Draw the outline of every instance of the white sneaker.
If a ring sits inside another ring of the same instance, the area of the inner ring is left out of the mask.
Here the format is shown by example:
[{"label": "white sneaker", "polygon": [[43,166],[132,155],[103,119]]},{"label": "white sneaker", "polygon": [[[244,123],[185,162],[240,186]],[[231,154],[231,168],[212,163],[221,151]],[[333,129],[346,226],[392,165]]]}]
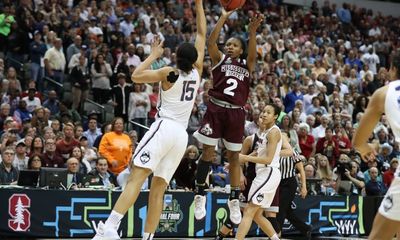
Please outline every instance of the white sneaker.
[{"label": "white sneaker", "polygon": [[228,200],[228,205],[230,212],[230,218],[231,222],[237,225],[241,222],[242,217],[240,209],[240,203],[238,199]]},{"label": "white sneaker", "polygon": [[194,212],[195,218],[198,220],[200,220],[204,218],[206,214],[206,207],[205,209],[206,201],[206,196],[199,195],[195,195],[194,202],[195,207]]},{"label": "white sneaker", "polygon": [[115,228],[109,227],[111,228],[106,228],[104,223],[101,220],[98,225],[96,230],[96,234],[92,240],[116,240],[120,239],[120,237],[118,233],[119,223]]}]

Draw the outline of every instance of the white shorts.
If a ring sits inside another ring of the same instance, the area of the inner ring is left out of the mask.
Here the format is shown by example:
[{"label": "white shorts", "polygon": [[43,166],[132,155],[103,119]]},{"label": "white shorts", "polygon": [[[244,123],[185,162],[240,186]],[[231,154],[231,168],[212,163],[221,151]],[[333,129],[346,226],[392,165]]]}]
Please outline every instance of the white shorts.
[{"label": "white shorts", "polygon": [[399,177],[395,177],[392,182],[390,187],[387,192],[381,204],[379,209],[379,213],[385,217],[391,220],[398,221],[400,221],[400,179]]},{"label": "white shorts", "polygon": [[151,126],[142,139],[137,147],[133,156],[133,162],[135,166],[151,169],[154,176],[162,177],[168,184],[181,161],[186,149],[188,141],[188,136],[185,128],[181,124],[169,119],[161,119],[156,120]]},{"label": "white shorts", "polygon": [[270,207],[275,195],[275,193],[279,185],[281,178],[281,174],[279,168],[270,167],[267,167],[256,170],[256,176],[252,183],[249,193],[248,198],[248,202],[252,202],[253,204],[258,205],[262,208],[268,208]]}]

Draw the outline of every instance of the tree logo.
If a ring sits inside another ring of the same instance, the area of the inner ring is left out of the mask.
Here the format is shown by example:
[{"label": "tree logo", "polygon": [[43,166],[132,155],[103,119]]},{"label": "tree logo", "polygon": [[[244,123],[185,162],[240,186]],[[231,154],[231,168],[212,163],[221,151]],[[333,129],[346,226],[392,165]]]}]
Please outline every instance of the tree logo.
[{"label": "tree logo", "polygon": [[31,206],[31,201],[29,197],[25,194],[13,194],[9,199],[9,214],[12,218],[8,220],[8,225],[12,230],[17,231],[27,231],[31,224],[30,219],[31,214],[29,210],[27,209]]}]

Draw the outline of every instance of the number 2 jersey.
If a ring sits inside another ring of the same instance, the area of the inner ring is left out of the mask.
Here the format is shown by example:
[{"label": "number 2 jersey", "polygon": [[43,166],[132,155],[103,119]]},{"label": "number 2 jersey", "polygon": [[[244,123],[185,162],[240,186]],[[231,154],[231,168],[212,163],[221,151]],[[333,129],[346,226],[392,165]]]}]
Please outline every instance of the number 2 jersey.
[{"label": "number 2 jersey", "polygon": [[212,68],[213,82],[213,88],[209,90],[209,96],[213,97],[220,100],[239,106],[243,106],[246,104],[249,93],[250,81],[250,74],[248,69],[246,60],[238,58],[234,59],[224,54],[222,57],[220,62]]},{"label": "number 2 jersey", "polygon": [[[390,82],[387,90],[385,104],[385,113],[387,117],[387,119],[395,137],[395,141],[400,141],[400,80],[398,80]],[[400,178],[400,163],[396,171],[395,177],[396,177]]]},{"label": "number 2 jersey", "polygon": [[157,106],[158,112],[156,116],[158,118],[164,118],[171,119],[182,124],[186,130],[188,123],[200,84],[200,77],[199,73],[196,69],[192,69],[191,73],[185,73],[179,70],[179,77],[170,89],[164,91],[160,82],[159,100]]}]

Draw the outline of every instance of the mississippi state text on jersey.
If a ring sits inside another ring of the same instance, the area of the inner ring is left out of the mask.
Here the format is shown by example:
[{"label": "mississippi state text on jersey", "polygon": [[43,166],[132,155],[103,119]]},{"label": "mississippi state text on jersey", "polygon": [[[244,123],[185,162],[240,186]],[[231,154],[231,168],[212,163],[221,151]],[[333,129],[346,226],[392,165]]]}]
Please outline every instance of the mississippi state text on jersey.
[{"label": "mississippi state text on jersey", "polygon": [[223,55],[220,62],[212,68],[213,82],[213,88],[208,91],[210,96],[220,100],[225,101],[238,106],[244,106],[246,103],[248,97],[250,84],[250,74],[248,69],[246,60],[238,58],[234,59],[225,55]]}]

